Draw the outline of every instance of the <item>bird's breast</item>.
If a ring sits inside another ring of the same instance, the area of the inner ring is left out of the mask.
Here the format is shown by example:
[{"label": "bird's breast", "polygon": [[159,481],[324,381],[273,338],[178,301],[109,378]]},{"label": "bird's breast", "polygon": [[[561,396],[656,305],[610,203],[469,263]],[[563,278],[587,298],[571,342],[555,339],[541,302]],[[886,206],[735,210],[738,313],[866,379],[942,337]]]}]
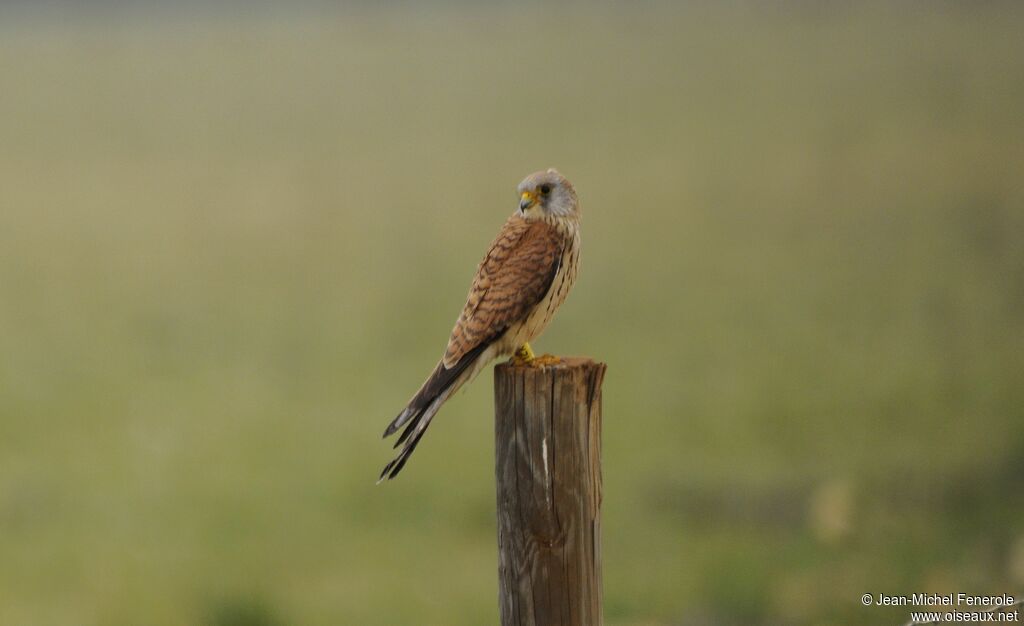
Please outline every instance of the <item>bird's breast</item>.
[{"label": "bird's breast", "polygon": [[579,261],[580,242],[578,232],[574,230],[568,238],[567,244],[563,249],[558,269],[547,292],[542,300],[534,307],[515,334],[516,336],[513,342],[517,347],[538,337],[545,329],[558,309],[564,302],[576,279]]}]

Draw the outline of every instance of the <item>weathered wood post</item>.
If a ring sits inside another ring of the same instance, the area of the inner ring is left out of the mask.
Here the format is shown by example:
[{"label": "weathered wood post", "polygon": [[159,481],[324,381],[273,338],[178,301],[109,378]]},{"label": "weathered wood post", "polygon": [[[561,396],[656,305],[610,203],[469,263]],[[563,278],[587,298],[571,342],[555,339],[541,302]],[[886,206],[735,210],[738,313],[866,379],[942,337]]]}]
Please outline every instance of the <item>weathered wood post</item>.
[{"label": "weathered wood post", "polygon": [[559,364],[536,367],[501,364],[495,368],[496,462],[499,563],[499,601],[502,626],[599,626],[603,624],[600,515],[602,495],[601,460],[601,388],[606,366],[588,359],[565,358]]}]

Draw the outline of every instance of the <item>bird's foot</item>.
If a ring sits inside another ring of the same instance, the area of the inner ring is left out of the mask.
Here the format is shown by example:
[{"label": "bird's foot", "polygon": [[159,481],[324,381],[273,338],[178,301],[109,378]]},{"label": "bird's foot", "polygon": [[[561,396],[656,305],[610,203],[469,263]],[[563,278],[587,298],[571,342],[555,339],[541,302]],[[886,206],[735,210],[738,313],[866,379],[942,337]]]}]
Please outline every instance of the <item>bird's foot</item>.
[{"label": "bird's foot", "polygon": [[513,355],[509,362],[515,366],[532,365],[535,360],[535,356],[531,348],[528,343],[524,343]]},{"label": "bird's foot", "polygon": [[526,343],[514,353],[509,362],[514,366],[541,367],[560,364],[562,362],[560,357],[550,354],[546,354],[536,357],[528,343]]},{"label": "bird's foot", "polygon": [[551,365],[557,365],[561,363],[561,358],[555,355],[549,354],[544,354],[544,355],[537,357],[530,362],[530,366],[535,367],[541,367]]}]

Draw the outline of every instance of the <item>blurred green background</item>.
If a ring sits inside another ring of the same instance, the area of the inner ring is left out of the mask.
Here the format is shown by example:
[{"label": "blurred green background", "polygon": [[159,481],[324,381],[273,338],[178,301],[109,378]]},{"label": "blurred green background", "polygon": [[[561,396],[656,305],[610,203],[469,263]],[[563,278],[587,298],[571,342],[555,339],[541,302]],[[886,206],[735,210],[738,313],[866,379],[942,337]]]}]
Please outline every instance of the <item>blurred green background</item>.
[{"label": "blurred green background", "polygon": [[555,165],[575,182],[584,206],[582,275],[538,350],[604,359],[604,576],[608,625],[867,624],[906,622],[909,610],[860,606],[861,593],[1024,593],[1024,7],[1016,2],[859,4],[809,2],[521,6],[438,4],[375,8],[117,5],[6,6],[0,20],[0,623],[23,625],[477,625],[497,622],[491,373],[449,403],[400,479],[373,485],[391,450],[378,436],[439,357],[480,255],[516,202],[514,185],[530,171]]}]

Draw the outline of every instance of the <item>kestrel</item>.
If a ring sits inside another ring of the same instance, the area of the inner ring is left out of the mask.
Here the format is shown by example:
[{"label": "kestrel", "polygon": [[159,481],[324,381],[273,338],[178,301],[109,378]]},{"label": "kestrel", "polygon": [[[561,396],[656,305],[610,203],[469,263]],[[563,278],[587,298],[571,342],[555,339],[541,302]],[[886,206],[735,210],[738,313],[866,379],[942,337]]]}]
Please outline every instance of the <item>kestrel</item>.
[{"label": "kestrel", "polygon": [[516,362],[534,364],[558,360],[553,357],[535,357],[528,343],[543,332],[575,282],[579,262],[580,242],[580,210],[576,193],[571,183],[554,168],[528,175],[518,186],[519,208],[508,218],[479,265],[464,307],[456,322],[442,358],[422,386],[384,432],[385,438],[405,426],[394,447],[402,446],[400,453],[384,467],[378,482],[395,477],[405,465],[435,415],[446,400],[494,359],[514,354]]}]

